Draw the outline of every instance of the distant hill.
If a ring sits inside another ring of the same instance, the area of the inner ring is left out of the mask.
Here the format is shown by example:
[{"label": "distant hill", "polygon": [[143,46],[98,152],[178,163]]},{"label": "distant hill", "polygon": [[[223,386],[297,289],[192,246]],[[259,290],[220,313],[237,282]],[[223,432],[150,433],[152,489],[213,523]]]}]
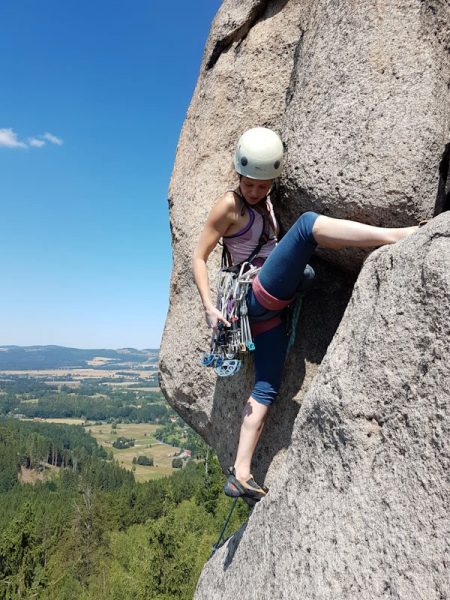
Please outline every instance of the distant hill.
[{"label": "distant hill", "polygon": [[151,349],[139,350],[132,348],[124,348],[115,350],[109,349],[80,349],[50,345],[48,346],[29,346],[25,347],[15,346],[0,346],[0,371],[9,370],[25,370],[48,369],[68,367],[77,368],[90,368],[94,365],[96,369],[106,370],[136,367],[142,368],[158,361],[159,349]]}]

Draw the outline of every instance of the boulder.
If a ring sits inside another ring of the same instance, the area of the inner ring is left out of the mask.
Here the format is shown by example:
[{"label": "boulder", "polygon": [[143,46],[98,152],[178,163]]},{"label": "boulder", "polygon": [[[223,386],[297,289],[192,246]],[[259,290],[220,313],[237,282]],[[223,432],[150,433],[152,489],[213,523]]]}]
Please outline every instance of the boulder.
[{"label": "boulder", "polygon": [[203,570],[195,596],[196,600],[258,599],[359,600],[363,599],[440,600],[450,597],[449,569],[450,427],[450,215],[449,211],[397,244],[377,250],[369,257],[357,281],[348,307],[295,421],[290,448],[267,497],[256,506],[246,526],[219,549]]}]

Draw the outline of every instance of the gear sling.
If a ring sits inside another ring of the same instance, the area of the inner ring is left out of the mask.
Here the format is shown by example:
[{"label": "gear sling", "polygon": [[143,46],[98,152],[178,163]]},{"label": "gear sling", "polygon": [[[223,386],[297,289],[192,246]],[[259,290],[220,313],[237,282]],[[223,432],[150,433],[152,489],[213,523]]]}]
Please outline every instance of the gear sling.
[{"label": "gear sling", "polygon": [[237,265],[231,265],[231,257],[224,243],[223,246],[221,266],[218,274],[216,307],[232,326],[226,328],[223,323],[219,323],[212,335],[209,353],[205,353],[201,361],[204,366],[213,367],[218,376],[231,376],[238,372],[243,362],[238,357],[254,351],[255,347],[252,336],[248,315],[247,294],[254,278],[259,271],[261,267],[255,267],[251,263],[268,239],[266,231],[266,218],[262,215],[263,221],[263,228],[257,245],[248,258]]}]

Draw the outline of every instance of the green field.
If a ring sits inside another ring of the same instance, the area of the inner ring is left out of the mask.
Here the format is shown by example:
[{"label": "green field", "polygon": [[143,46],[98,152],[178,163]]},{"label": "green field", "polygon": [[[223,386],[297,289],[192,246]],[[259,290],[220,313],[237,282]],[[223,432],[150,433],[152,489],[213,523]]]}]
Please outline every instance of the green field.
[{"label": "green field", "polygon": [[[125,468],[134,471],[136,481],[142,482],[169,475],[173,472],[171,465],[174,454],[178,453],[180,449],[157,441],[154,434],[160,425],[147,423],[137,424],[117,424],[117,428],[113,430],[111,424],[105,423],[101,425],[88,425],[85,429],[104,447],[112,451],[116,461]],[[116,449],[112,445],[118,436],[135,439],[135,446],[127,449]],[[133,458],[143,455],[154,458],[154,467],[132,465]],[[80,424],[84,421],[78,419],[48,419],[45,421],[56,423]]]}]

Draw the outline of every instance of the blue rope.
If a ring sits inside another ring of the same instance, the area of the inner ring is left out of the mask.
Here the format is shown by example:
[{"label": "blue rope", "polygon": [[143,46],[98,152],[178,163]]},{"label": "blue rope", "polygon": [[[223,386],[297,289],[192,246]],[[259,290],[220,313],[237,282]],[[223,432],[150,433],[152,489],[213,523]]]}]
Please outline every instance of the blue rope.
[{"label": "blue rope", "polygon": [[223,538],[224,534],[232,515],[237,502],[239,496],[233,499],[232,505],[229,512],[222,529],[220,533],[219,537],[216,543],[212,545],[212,550],[211,554],[209,558],[211,558],[215,553],[218,548],[219,548]]},{"label": "blue rope", "polygon": [[288,347],[287,345],[287,352],[289,352],[293,346],[295,342],[297,326],[300,313],[303,301],[303,295],[299,294],[297,297],[295,302],[291,309],[290,320]]}]

